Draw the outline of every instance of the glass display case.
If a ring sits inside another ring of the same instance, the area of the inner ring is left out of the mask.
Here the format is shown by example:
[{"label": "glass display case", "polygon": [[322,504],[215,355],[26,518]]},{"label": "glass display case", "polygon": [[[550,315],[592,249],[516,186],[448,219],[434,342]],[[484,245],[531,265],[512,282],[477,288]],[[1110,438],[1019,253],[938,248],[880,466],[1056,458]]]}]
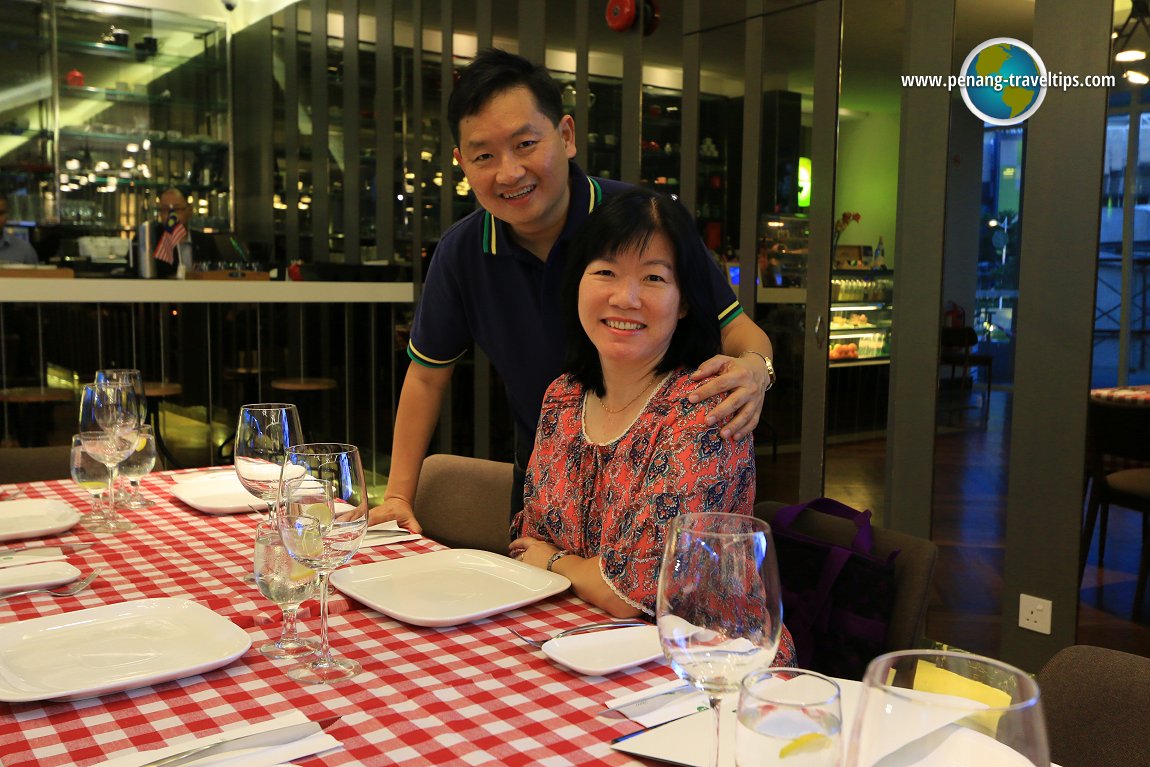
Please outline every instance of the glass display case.
[{"label": "glass display case", "polygon": [[133,230],[147,210],[147,201],[168,186],[178,185],[190,195],[196,228],[226,228],[230,219],[226,32],[222,24],[173,13],[99,3],[19,0],[8,4],[12,24],[3,58],[5,75],[19,86],[20,96],[0,102],[0,180],[16,202],[14,220],[36,228],[50,225],[122,236]]},{"label": "glass display case", "polygon": [[835,270],[832,274],[830,316],[828,335],[828,356],[832,366],[889,362],[893,301],[894,272],[887,270]]}]

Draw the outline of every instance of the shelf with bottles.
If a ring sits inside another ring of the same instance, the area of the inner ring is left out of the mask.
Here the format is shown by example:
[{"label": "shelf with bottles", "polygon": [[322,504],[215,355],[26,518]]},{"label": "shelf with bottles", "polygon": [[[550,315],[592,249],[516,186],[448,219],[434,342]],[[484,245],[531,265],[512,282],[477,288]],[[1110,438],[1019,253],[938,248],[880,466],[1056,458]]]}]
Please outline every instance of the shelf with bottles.
[{"label": "shelf with bottles", "polygon": [[889,362],[889,353],[893,306],[894,273],[887,271],[836,270],[832,272],[828,354],[832,365]]}]

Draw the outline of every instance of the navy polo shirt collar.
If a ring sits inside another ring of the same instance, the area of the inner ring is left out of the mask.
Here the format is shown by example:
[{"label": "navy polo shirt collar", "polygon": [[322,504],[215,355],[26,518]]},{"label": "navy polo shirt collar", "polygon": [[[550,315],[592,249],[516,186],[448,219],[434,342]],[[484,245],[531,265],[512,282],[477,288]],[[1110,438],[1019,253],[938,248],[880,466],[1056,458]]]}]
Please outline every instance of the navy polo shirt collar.
[{"label": "navy polo shirt collar", "polygon": [[[603,200],[603,192],[601,186],[597,180],[586,175],[574,162],[569,160],[569,184],[571,189],[568,212],[563,229],[557,241],[556,245],[570,240],[589,213]],[[484,211],[481,230],[482,252],[489,255],[511,254],[529,258],[538,263],[537,258],[517,245],[511,235],[511,228],[504,222],[494,217],[490,212]],[[556,252],[553,246],[551,256]]]}]

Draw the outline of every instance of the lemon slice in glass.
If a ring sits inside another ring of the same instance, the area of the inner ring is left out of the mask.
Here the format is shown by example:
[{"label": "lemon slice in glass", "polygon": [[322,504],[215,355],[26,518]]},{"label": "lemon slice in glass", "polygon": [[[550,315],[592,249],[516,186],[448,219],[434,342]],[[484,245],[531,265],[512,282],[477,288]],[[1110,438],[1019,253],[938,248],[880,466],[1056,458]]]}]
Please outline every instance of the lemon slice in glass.
[{"label": "lemon slice in glass", "polygon": [[779,752],[779,757],[784,758],[800,754],[811,753],[831,746],[831,738],[821,733],[810,732],[793,739],[782,747]]},{"label": "lemon slice in glass", "polygon": [[310,504],[303,508],[302,513],[317,519],[322,527],[326,528],[331,526],[333,518],[332,510],[326,503],[320,502]]},{"label": "lemon slice in glass", "polygon": [[292,582],[300,582],[310,580],[315,574],[315,570],[293,560],[289,578]]}]

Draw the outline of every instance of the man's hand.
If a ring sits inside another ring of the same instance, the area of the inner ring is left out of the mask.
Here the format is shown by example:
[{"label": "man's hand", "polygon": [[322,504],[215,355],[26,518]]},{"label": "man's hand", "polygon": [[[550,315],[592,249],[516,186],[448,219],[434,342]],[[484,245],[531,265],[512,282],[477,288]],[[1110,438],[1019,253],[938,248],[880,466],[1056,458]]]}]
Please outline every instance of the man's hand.
[{"label": "man's hand", "polygon": [[724,355],[716,355],[700,365],[690,378],[695,381],[711,378],[688,396],[689,400],[694,403],[729,391],[728,396],[707,415],[707,424],[714,424],[730,418],[721,432],[722,437],[737,440],[753,431],[760,418],[766,387],[768,382],[766,368],[761,359],[753,355],[734,358]]},{"label": "man's hand", "polygon": [[404,528],[413,533],[421,533],[422,529],[415,516],[411,503],[405,499],[397,497],[385,498],[383,505],[372,508],[369,513],[369,526],[393,520],[397,521],[400,527]]}]

